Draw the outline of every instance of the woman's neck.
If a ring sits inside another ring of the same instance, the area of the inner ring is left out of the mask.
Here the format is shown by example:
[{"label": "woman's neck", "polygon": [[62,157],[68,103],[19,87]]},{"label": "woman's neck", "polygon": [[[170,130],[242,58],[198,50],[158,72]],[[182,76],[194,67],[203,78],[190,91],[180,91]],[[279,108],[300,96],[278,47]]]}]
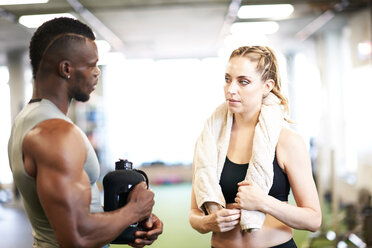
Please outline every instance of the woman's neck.
[{"label": "woman's neck", "polygon": [[244,113],[234,114],[234,124],[238,127],[254,128],[256,125],[257,124],[260,112],[260,108],[259,110],[250,112],[248,113]]}]

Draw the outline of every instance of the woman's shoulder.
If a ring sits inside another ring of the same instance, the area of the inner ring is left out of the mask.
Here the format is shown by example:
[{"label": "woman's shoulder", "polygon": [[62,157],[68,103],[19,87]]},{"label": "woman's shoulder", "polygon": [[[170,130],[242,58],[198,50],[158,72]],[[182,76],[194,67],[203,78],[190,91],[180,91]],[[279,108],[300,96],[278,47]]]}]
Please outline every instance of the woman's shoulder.
[{"label": "woman's shoulder", "polygon": [[299,157],[303,156],[306,152],[306,146],[302,136],[293,130],[287,127],[283,127],[280,134],[276,150],[277,159],[280,166],[285,172],[289,163],[290,165],[289,161],[293,161],[295,158],[299,156]]},{"label": "woman's shoulder", "polygon": [[296,146],[304,144],[303,137],[302,139],[301,135],[288,127],[283,127],[280,133],[278,142],[278,146],[283,147],[281,148],[293,149],[295,145]]}]

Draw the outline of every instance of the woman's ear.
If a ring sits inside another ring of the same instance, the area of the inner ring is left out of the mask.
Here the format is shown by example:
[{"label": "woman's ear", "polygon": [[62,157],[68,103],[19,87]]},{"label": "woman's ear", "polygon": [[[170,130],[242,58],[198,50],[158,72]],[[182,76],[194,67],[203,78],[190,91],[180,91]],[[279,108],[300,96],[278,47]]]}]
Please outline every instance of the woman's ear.
[{"label": "woman's ear", "polygon": [[70,79],[71,75],[70,76],[71,72],[71,62],[67,60],[64,60],[59,63],[58,71],[59,69],[59,74],[62,78],[69,79]]},{"label": "woman's ear", "polygon": [[275,84],[274,80],[270,79],[269,79],[265,81],[264,84],[264,97],[265,97],[270,93],[273,88]]}]

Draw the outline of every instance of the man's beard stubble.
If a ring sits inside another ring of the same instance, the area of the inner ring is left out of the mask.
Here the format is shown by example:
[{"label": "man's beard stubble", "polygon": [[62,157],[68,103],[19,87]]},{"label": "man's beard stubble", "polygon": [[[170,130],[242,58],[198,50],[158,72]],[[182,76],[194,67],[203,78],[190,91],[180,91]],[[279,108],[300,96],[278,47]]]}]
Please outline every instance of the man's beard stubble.
[{"label": "man's beard stubble", "polygon": [[84,102],[88,101],[90,97],[89,95],[82,92],[76,92],[73,98],[77,101]]}]

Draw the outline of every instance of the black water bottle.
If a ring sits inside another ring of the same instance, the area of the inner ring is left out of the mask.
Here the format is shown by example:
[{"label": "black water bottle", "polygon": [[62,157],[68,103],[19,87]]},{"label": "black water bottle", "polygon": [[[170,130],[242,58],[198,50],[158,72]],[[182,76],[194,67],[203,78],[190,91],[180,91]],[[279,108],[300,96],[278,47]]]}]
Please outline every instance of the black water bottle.
[{"label": "black water bottle", "polygon": [[[106,174],[103,179],[104,197],[104,211],[112,211],[120,208],[126,205],[130,191],[134,186],[143,181],[147,183],[147,186],[149,186],[147,175],[143,171],[132,168],[132,162],[125,160],[121,159],[115,163],[115,171],[112,171]],[[140,223],[133,223],[119,235],[116,239],[111,242],[113,244],[126,244],[133,243],[135,239],[135,232],[141,230],[145,230]]]}]

